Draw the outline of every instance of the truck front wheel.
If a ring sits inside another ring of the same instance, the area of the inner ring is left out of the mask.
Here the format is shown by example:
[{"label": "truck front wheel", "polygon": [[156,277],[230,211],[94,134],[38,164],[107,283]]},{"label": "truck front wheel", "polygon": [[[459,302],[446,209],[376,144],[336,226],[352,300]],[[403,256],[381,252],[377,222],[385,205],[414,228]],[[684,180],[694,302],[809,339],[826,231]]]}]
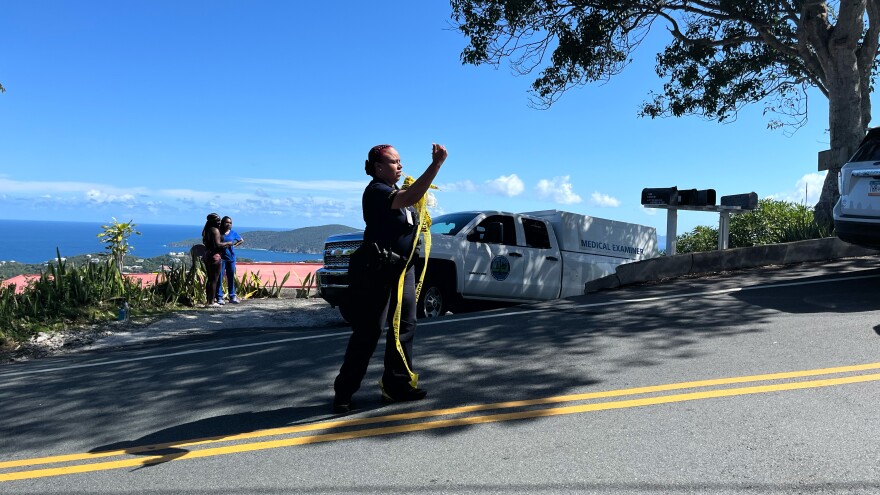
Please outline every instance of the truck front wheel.
[{"label": "truck front wheel", "polygon": [[342,303],[338,305],[338,309],[343,319],[348,323],[352,323],[353,313],[353,309],[351,303]]},{"label": "truck front wheel", "polygon": [[423,286],[418,303],[418,317],[438,317],[444,315],[448,310],[448,298],[444,290],[440,286],[433,284]]}]

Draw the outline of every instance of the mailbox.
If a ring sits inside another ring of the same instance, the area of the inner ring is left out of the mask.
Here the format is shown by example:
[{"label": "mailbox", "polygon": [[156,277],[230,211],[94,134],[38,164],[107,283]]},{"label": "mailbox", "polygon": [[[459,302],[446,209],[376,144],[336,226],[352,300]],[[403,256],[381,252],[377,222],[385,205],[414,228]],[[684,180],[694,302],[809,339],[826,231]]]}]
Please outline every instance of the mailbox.
[{"label": "mailbox", "polygon": [[678,204],[678,192],[677,187],[672,187],[668,188],[643,188],[641,196],[641,205],[663,205],[674,206]]},{"label": "mailbox", "polygon": [[758,202],[758,198],[756,192],[750,192],[750,193],[722,196],[720,201],[722,206],[738,206],[745,210],[753,210],[757,208]]},{"label": "mailbox", "polygon": [[679,190],[679,205],[698,206],[716,206],[716,191],[713,189],[699,190],[695,189]]}]

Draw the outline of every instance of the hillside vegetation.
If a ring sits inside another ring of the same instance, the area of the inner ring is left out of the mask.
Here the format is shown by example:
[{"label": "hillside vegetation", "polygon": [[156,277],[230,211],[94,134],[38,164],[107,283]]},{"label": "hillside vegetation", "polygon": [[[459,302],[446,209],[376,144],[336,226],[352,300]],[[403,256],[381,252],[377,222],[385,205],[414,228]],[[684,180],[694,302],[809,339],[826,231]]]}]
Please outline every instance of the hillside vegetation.
[{"label": "hillside vegetation", "polygon": [[[14,285],[0,285],[0,362],[15,354],[26,343],[42,332],[75,331],[85,325],[161,314],[186,308],[200,307],[207,304],[205,287],[206,279],[205,268],[201,260],[190,261],[179,259],[163,271],[154,275],[152,283],[143,283],[122,273],[114,257],[90,258],[80,265],[59,255],[43,269],[36,278],[21,287]],[[279,298],[284,285],[290,275],[265,283],[255,273],[244,273],[234,281],[239,297],[244,299],[259,298]],[[294,298],[308,298],[313,296],[315,280],[310,273],[302,282],[302,288],[296,289]],[[118,244],[123,245],[128,243],[123,237]]]},{"label": "hillside vegetation", "polygon": [[[322,252],[325,239],[331,235],[358,232],[362,230],[338,224],[300,228],[289,231],[255,231],[239,232],[246,241],[241,248],[254,249],[263,249],[272,251],[283,252],[318,254]],[[188,248],[203,241],[199,238],[194,238],[170,243],[169,246]]]}]

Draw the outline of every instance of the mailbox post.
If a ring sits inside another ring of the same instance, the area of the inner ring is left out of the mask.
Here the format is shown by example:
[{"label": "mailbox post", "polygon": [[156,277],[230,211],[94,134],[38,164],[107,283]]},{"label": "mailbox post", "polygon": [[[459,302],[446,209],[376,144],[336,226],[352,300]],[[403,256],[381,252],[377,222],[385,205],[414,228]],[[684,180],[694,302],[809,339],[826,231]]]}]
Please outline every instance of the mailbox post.
[{"label": "mailbox post", "polygon": [[716,206],[716,193],[714,189],[698,190],[694,189],[680,190],[676,187],[668,188],[646,188],[642,190],[641,202],[644,207],[667,209],[666,254],[671,256],[676,254],[677,221],[677,210],[719,212],[718,245],[719,250],[727,249],[729,244],[729,226],[731,214],[740,213],[752,210],[757,207],[757,194],[753,192],[749,193],[721,197],[720,205]]}]

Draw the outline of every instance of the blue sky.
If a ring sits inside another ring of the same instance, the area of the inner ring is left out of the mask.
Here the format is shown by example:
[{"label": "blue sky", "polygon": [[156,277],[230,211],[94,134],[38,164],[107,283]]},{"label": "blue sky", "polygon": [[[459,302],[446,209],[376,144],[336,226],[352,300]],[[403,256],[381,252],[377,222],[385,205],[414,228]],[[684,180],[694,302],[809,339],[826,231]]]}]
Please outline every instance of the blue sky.
[{"label": "blue sky", "polygon": [[[429,162],[432,141],[446,145],[450,156],[436,180],[438,213],[475,209],[518,211],[557,209],[654,226],[665,235],[665,211],[642,208],[638,201],[643,187],[715,188],[720,195],[749,192],[799,202],[815,203],[824,173],[817,173],[817,152],[828,148],[826,100],[818,93],[811,95],[809,124],[791,136],[767,129],[762,105],[749,106],[734,123],[723,125],[697,118],[638,119],[638,105],[663,85],[653,71],[655,52],[668,35],[658,28],[621,77],[570,91],[548,111],[528,107],[531,76],[515,76],[509,67],[462,66],[459,55],[467,40],[451,28],[448,2],[399,0],[369,2],[211,1],[5,1],[0,18],[0,81],[7,90],[0,98],[0,219],[109,221],[112,217],[141,224],[202,225],[208,211],[232,216],[238,226],[292,228],[338,223],[361,228],[360,195],[368,179],[362,167],[370,146],[392,143],[402,155],[405,173],[418,176]],[[716,214],[681,212],[678,232],[718,223]]]}]

